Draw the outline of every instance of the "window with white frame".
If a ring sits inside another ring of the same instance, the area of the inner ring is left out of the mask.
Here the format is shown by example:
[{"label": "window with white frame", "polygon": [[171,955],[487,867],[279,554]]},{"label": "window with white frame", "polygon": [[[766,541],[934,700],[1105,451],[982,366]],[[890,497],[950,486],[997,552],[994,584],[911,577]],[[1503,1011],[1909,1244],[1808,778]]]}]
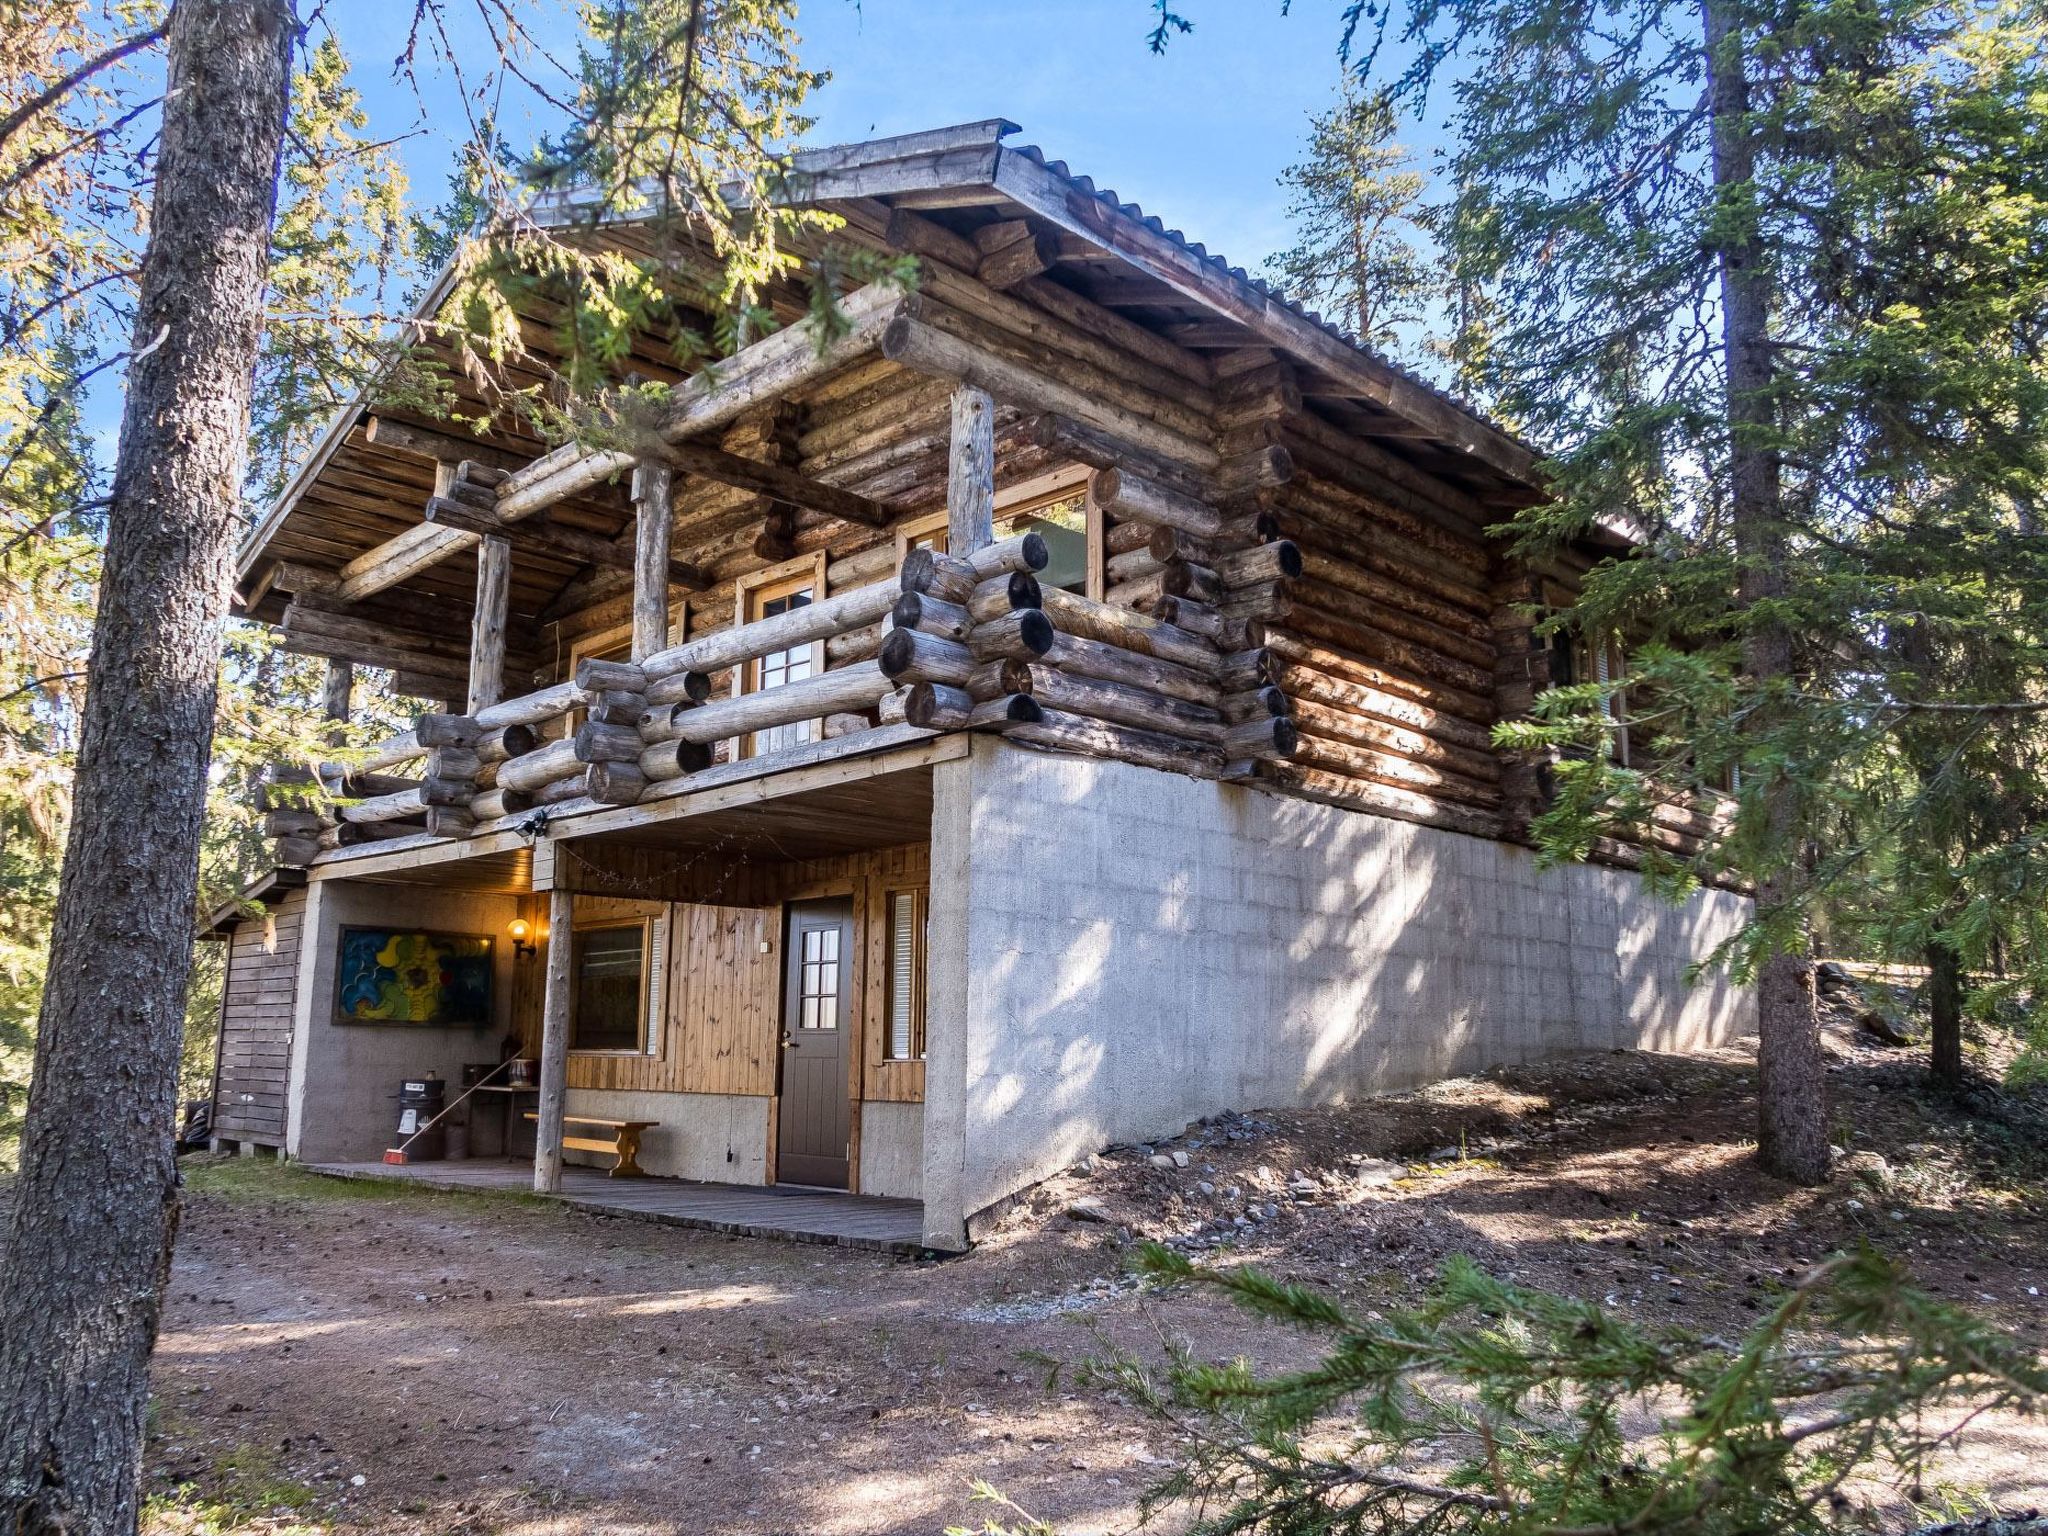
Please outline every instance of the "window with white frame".
[{"label": "window with white frame", "polygon": [[925,935],[928,901],[927,893],[919,889],[889,892],[887,904],[888,949],[886,979],[884,1059],[891,1061],[923,1060],[926,1049],[925,999]]}]

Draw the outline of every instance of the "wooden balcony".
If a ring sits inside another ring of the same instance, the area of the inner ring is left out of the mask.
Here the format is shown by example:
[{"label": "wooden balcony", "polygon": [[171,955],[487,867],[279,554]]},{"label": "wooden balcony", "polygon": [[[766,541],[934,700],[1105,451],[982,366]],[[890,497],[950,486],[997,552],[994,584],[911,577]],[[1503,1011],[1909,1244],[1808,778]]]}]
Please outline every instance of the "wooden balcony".
[{"label": "wooden balcony", "polygon": [[[322,763],[266,821],[283,865],[333,861],[405,840],[411,845],[538,829],[608,807],[647,805],[956,731],[995,731],[1043,748],[1109,757],[1203,777],[1250,776],[1250,764],[1291,753],[1294,732],[1269,653],[1257,647],[1226,654],[1212,639],[1133,610],[1038,583],[1049,556],[1044,539],[1029,532],[954,557],[923,548],[841,569],[880,575],[806,605],[650,652],[635,663],[582,659],[567,680],[460,714],[430,713],[358,761]],[[764,659],[805,647],[821,650],[826,669],[774,687],[733,690]],[[763,751],[757,745],[788,726],[808,726],[804,740]],[[1284,569],[1292,546],[1265,544],[1252,553]]]}]

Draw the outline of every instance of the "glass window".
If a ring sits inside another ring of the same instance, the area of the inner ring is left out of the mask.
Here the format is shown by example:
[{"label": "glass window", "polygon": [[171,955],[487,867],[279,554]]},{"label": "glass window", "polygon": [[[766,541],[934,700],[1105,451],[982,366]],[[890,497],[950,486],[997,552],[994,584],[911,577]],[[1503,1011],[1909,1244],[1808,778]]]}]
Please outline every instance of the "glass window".
[{"label": "glass window", "polygon": [[[748,691],[759,691],[806,679],[815,674],[817,663],[817,648],[814,642],[806,642],[790,649],[768,653],[750,665],[751,680]],[[775,617],[811,605],[815,599],[815,587],[807,583],[798,587],[756,594],[750,606],[752,619]],[[817,721],[804,720],[753,733],[749,754],[756,755],[808,743],[816,739]]]},{"label": "glass window", "polygon": [[887,978],[885,1060],[921,1060],[926,1052],[923,975],[926,900],[920,891],[900,891],[888,896],[888,963]]},{"label": "glass window", "polygon": [[1037,574],[1041,586],[1085,593],[1087,566],[1086,499],[1078,494],[1017,514],[997,517],[994,532],[998,540],[1029,532],[1038,532],[1048,546],[1049,564]]},{"label": "glass window", "polygon": [[838,1029],[840,946],[841,928],[834,926],[805,929],[802,934],[799,1027],[807,1031],[829,1031]]},{"label": "glass window", "polygon": [[573,999],[570,1044],[572,1049],[594,1051],[638,1051],[642,1046],[646,924],[637,921],[629,924],[577,929],[572,938]]}]

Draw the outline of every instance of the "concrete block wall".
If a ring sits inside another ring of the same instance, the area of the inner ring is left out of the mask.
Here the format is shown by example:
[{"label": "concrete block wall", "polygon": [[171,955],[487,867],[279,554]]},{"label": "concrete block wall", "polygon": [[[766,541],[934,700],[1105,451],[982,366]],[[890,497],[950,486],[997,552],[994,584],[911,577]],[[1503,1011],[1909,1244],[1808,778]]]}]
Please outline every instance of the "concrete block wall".
[{"label": "concrete block wall", "polygon": [[936,769],[925,1167],[928,1242],[957,1247],[969,1216],[1106,1144],[1166,1134],[1216,1110],[1328,1102],[1576,1049],[1626,1047],[1683,1050],[1721,1041],[1752,1024],[1754,999],[1715,974],[1688,988],[1684,971],[1743,923],[1748,902],[1725,892],[1702,892],[1678,908],[1656,900],[1627,871],[1581,866],[1544,870],[1520,848],[1282,797],[1118,764],[1034,752],[978,737],[971,757]]},{"label": "concrete block wall", "polygon": [[[565,1110],[610,1119],[655,1121],[655,1127],[644,1132],[638,1161],[649,1175],[736,1184],[765,1185],[769,1099],[763,1096],[606,1090],[570,1088],[567,1093]],[[571,1150],[564,1152],[565,1163],[609,1168],[610,1157]]]},{"label": "concrete block wall", "polygon": [[[512,1030],[513,955],[506,929],[519,910],[516,898],[426,887],[327,878],[309,883],[295,1002],[285,1147],[292,1157],[310,1162],[374,1161],[395,1142],[398,1083],[433,1071],[450,1083],[449,1097],[459,1092],[463,1064],[499,1060],[501,1039]],[[494,936],[493,1026],[455,1029],[334,1022],[338,936],[343,925],[384,924]]]},{"label": "concrete block wall", "polygon": [[862,1103],[859,1157],[859,1189],[863,1194],[919,1199],[922,1191],[924,1141],[922,1104],[878,1101]]}]

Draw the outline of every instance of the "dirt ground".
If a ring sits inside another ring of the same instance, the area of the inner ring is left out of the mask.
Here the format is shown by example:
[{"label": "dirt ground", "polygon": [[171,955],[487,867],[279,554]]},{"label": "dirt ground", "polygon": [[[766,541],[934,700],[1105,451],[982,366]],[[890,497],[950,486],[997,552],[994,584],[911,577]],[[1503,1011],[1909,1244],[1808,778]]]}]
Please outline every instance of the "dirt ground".
[{"label": "dirt ground", "polygon": [[[551,1533],[934,1533],[983,1518],[966,1494],[985,1479],[1070,1536],[1125,1530],[1177,1447],[1137,1411],[1050,1370],[1117,1345],[1154,1352],[1165,1329],[1212,1358],[1244,1353],[1267,1365],[1300,1358],[1301,1341],[1248,1322],[1215,1297],[1143,1292],[1123,1271],[1131,1243],[1147,1236],[1331,1286],[1361,1309],[1408,1296],[1455,1252],[1529,1285],[1600,1299],[1629,1316],[1724,1333],[1742,1329],[1774,1282],[1861,1236],[1906,1259],[1925,1285],[2041,1340],[2048,1329],[2048,1120],[2034,1104],[1985,1091],[1968,1115],[1924,1095],[1907,1056],[1834,1034],[1833,1112],[1846,1167],[1827,1190],[1795,1190],[1759,1175],[1747,1156],[1754,1061],[1740,1050],[1698,1059],[1620,1054],[1568,1059],[1329,1111],[1229,1115],[1158,1146],[1117,1149],[1040,1190],[971,1256],[930,1262],[695,1233],[499,1198],[384,1190],[246,1162],[197,1163],[157,1363],[157,1413],[147,1469],[152,1532]],[[2048,1426],[1987,1418],[1970,1426],[1945,1482],[2013,1510],[2048,1502]]]}]

